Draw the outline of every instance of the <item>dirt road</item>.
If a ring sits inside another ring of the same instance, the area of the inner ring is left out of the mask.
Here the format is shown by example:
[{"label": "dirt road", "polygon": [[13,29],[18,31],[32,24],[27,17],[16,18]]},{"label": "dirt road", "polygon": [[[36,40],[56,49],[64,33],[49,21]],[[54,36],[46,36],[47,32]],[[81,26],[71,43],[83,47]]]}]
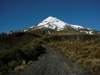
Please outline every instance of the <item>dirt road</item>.
[{"label": "dirt road", "polygon": [[8,75],[88,75],[88,74],[80,72],[80,70],[71,64],[64,55],[64,54],[60,52],[60,51],[55,48],[51,48],[44,45],[42,46],[46,48],[46,53],[41,56],[39,60],[34,62],[34,63],[29,66],[30,67],[26,69],[26,70],[19,73],[14,73]]}]

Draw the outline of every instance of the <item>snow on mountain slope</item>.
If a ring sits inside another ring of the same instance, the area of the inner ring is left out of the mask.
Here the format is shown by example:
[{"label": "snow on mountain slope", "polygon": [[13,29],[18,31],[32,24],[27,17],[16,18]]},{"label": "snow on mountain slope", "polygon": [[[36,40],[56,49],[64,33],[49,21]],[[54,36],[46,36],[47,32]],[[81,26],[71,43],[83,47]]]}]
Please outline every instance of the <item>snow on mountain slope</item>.
[{"label": "snow on mountain slope", "polygon": [[95,30],[81,26],[77,25],[72,25],[64,22],[54,17],[51,17],[51,16],[47,18],[38,24],[31,27],[23,31],[25,31],[25,32],[31,29],[35,29],[46,28],[56,29],[58,31],[62,30],[66,28],[67,29],[73,29],[80,32],[90,34],[94,34]]},{"label": "snow on mountain slope", "polygon": [[85,28],[83,26],[73,25],[70,26],[74,28],[74,29],[83,28]]},{"label": "snow on mountain slope", "polygon": [[93,29],[88,28],[81,26],[75,25],[71,25],[71,27],[81,32],[84,32],[88,34],[93,34]]},{"label": "snow on mountain slope", "polygon": [[38,27],[36,28],[41,28],[46,27],[47,28],[56,29],[56,27],[58,31],[63,29],[66,24],[65,22],[61,21],[58,19],[54,17],[49,17],[47,18],[40,23],[36,26],[29,27],[31,28]]}]

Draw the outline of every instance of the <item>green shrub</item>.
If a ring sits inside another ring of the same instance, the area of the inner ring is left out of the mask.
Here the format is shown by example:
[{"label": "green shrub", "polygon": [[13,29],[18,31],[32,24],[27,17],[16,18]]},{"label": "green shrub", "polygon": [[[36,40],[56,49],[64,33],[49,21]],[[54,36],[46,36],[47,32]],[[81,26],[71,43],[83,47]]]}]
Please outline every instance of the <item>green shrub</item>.
[{"label": "green shrub", "polygon": [[100,43],[100,38],[95,40],[94,39],[94,44]]},{"label": "green shrub", "polygon": [[41,44],[35,43],[36,44],[31,44],[30,46],[30,44],[25,46],[23,49],[24,54],[28,55],[27,56],[27,60],[32,60],[37,59],[37,57],[41,54],[43,54],[45,49],[43,48]]},{"label": "green shrub", "polygon": [[[38,42],[38,40],[34,42],[32,41],[34,38],[38,38],[39,36],[34,34],[21,32],[17,32],[19,33],[15,33],[7,35],[0,35],[0,74],[4,74],[10,72],[11,72],[17,67],[15,66],[25,65],[31,60],[32,60],[32,61],[37,59],[39,55],[40,56],[43,52],[44,54],[44,49]],[[16,68],[19,69],[20,71],[20,68]],[[20,66],[22,67],[24,66]],[[24,67],[25,70],[25,66]],[[21,70],[23,70],[22,68]]]}]

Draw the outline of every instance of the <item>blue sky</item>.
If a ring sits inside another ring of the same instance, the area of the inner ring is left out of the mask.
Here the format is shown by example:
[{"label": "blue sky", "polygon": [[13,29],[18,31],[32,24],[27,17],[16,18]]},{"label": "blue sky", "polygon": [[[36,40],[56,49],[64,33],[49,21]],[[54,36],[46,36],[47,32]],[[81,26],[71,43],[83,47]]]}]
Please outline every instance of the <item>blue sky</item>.
[{"label": "blue sky", "polygon": [[46,18],[50,16],[55,17],[67,23],[78,25],[79,25],[90,28],[97,30],[99,30],[100,32],[100,4],[100,0],[0,0],[0,33],[3,32],[7,33],[8,32],[14,30],[25,29],[36,24],[40,22]]}]

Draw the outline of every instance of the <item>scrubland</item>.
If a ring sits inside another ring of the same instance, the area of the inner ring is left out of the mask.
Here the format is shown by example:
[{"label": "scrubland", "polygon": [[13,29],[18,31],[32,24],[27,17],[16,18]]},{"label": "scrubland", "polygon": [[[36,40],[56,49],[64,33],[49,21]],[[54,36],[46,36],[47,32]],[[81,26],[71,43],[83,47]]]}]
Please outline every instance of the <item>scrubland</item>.
[{"label": "scrubland", "polygon": [[25,68],[28,68],[28,65],[32,63],[34,63],[35,59],[36,61],[40,55],[43,54],[45,49],[43,48],[41,44],[40,44],[36,41],[35,41],[38,37],[39,39],[39,36],[34,34],[28,33],[19,32],[17,33],[10,34],[8,35],[9,34],[4,34],[0,35],[0,75],[3,75],[7,73],[15,72],[19,72],[27,69]]},{"label": "scrubland", "polygon": [[73,40],[75,41],[68,40],[64,41],[53,41],[48,44],[48,45],[52,47],[56,47],[64,53],[66,57],[74,63],[74,65],[78,66],[79,67],[83,68],[83,71],[87,71],[86,72],[91,74],[92,75],[100,75],[100,39],[95,39],[97,40],[86,41],[82,40],[78,41]]}]

